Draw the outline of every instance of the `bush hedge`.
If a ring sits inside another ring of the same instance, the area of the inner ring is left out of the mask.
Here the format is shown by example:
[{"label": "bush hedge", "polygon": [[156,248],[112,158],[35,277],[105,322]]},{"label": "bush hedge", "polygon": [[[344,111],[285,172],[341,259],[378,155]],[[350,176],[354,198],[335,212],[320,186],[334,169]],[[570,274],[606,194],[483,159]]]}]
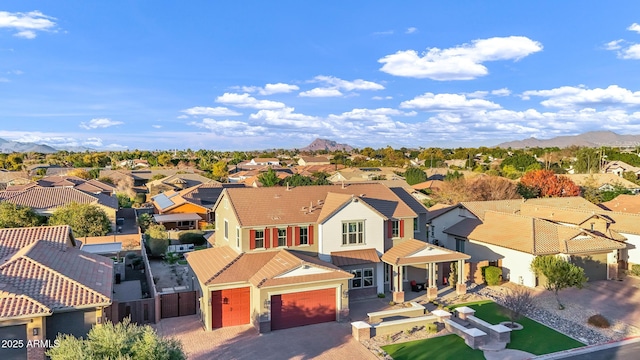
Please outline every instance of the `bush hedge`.
[{"label": "bush hedge", "polygon": [[640,276],[640,265],[634,264],[631,269],[630,273],[635,276]]},{"label": "bush hedge", "polygon": [[588,322],[589,324],[599,328],[609,328],[610,324],[608,320],[603,316],[599,314],[597,314],[590,317],[589,316]]},{"label": "bush hedge", "polygon": [[181,244],[193,244],[196,246],[203,245],[206,241],[206,240],[203,235],[204,233],[200,231],[189,231],[187,232],[183,232],[180,234],[178,239]]},{"label": "bush hedge", "polygon": [[501,281],[502,272],[501,268],[494,266],[487,266],[482,269],[484,274],[485,282],[490,286],[499,285]]}]

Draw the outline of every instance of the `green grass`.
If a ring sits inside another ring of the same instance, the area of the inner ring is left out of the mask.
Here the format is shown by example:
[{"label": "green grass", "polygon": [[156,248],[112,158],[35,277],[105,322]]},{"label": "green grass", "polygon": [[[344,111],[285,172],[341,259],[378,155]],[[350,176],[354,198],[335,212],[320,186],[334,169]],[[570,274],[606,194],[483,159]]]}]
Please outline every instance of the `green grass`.
[{"label": "green grass", "polygon": [[484,360],[483,351],[470,349],[459,336],[452,334],[428,339],[383,346],[382,349],[390,355],[395,360],[423,360],[432,359],[430,360],[445,359]]},{"label": "green grass", "polygon": [[185,260],[178,260],[177,263],[181,265],[187,265],[187,261]]},{"label": "green grass", "polygon": [[[524,317],[516,321],[524,327],[524,329],[511,331],[511,341],[507,346],[507,348],[520,350],[537,355],[541,355],[550,353],[584,346],[584,344],[528,318]],[[475,316],[492,324],[497,324],[503,321],[509,321],[508,312],[509,310],[491,301],[481,301],[479,302],[455,305],[454,307],[467,306],[476,310]]]}]

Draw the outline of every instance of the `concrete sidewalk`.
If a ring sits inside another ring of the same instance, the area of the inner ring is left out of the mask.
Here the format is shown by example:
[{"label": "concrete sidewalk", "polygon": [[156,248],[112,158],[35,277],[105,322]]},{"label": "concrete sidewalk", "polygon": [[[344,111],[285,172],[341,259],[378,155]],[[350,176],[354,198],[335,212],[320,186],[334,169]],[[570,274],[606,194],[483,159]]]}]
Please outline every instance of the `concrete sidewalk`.
[{"label": "concrete sidewalk", "polygon": [[532,358],[535,359],[546,360],[557,359],[561,359],[569,357],[577,356],[594,352],[613,348],[640,342],[640,337],[636,337],[627,339],[620,341],[612,342],[604,344],[599,344],[582,347],[558,352],[539,356]]}]

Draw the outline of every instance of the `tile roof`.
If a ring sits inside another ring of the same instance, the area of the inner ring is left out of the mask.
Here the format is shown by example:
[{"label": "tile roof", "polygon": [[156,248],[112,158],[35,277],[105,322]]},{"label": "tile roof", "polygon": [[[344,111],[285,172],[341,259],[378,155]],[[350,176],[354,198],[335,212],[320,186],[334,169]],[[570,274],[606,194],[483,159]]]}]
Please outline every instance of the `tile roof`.
[{"label": "tile roof", "polygon": [[434,245],[429,243],[414,239],[409,239],[396,245],[383,254],[381,258],[383,262],[394,265],[401,265],[424,264],[432,262],[441,262],[470,259],[469,255]]},{"label": "tile roof", "polygon": [[380,257],[378,254],[377,250],[372,248],[373,249],[351,250],[347,251],[331,252],[331,260],[333,264],[339,267],[346,266],[380,262]]},{"label": "tile roof", "polygon": [[514,199],[510,200],[480,201],[464,202],[460,203],[463,206],[477,217],[483,219],[485,211],[494,211],[515,214],[519,213],[523,204],[532,204],[545,206],[562,207],[577,209],[600,210],[598,206],[581,197],[553,197],[551,198]]},{"label": "tile roof", "polygon": [[[96,195],[89,194],[73,188],[57,187],[32,187],[21,191],[6,191],[0,192],[0,199],[8,202],[41,210],[52,210],[65,205],[75,202],[81,204],[93,204],[100,203],[106,206],[113,207],[117,209],[117,205],[114,207],[114,203],[109,201],[104,197],[100,197]],[[115,204],[118,203],[116,198]]]},{"label": "tile roof", "polygon": [[46,240],[51,244],[60,249],[66,248],[68,244],[76,243],[71,234],[71,228],[67,225],[60,225],[58,226],[48,226],[17,228],[6,228],[0,229],[0,261],[21,249],[39,240]]},{"label": "tile roof", "polygon": [[[333,185],[294,187],[288,189],[284,187],[252,188],[238,188],[226,189],[227,198],[237,215],[241,226],[253,226],[287,224],[310,223],[316,222],[322,212],[322,208],[329,193],[354,195],[386,217],[392,218],[414,217],[418,215],[388,188],[380,184],[352,184],[347,186]],[[220,202],[215,206],[220,206]]]},{"label": "tile roof", "polygon": [[[239,254],[228,246],[224,246],[191,252],[185,255],[187,261],[200,281],[207,285],[216,285],[240,282],[248,282],[259,288],[266,287],[288,285],[309,282],[351,278],[353,275],[344,271],[333,265],[315,258],[284,249],[269,251]],[[277,277],[288,272],[304,266],[309,266],[326,270],[320,273],[299,276]]]},{"label": "tile roof", "polygon": [[628,213],[640,213],[640,196],[636,195],[632,195],[622,194],[624,195],[619,195],[611,201],[601,203],[600,206],[605,208],[605,210]]},{"label": "tile roof", "polygon": [[[4,314],[8,317],[24,316],[64,309],[105,306],[110,304],[113,286],[113,265],[110,259],[102,256],[90,254],[74,248],[60,248],[59,244],[51,241],[39,240],[17,251],[11,257],[6,257],[0,267],[0,304],[9,308],[0,308],[0,314]],[[19,304],[26,305],[22,308],[15,307]]]},{"label": "tile roof", "polygon": [[593,182],[597,188],[606,185],[616,185],[616,184],[628,189],[636,189],[640,188],[640,185],[634,183],[630,181],[611,173],[599,173],[597,174],[563,174],[563,176],[567,177],[579,186],[585,186],[589,184],[589,182]]},{"label": "tile roof", "polygon": [[562,225],[534,217],[491,211],[486,211],[483,220],[466,219],[444,230],[444,232],[455,236],[467,237],[467,239],[482,242],[536,255],[555,254],[562,253],[571,254],[576,253],[609,251],[626,247],[623,243],[600,236],[595,233],[580,228]]}]

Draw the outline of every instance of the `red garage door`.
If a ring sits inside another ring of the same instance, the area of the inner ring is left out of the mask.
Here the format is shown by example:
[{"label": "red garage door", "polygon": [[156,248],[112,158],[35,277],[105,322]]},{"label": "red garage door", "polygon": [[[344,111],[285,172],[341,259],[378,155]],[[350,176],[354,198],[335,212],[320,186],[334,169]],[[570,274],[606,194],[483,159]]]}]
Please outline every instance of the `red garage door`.
[{"label": "red garage door", "polygon": [[250,287],[244,288],[228,289],[226,290],[212,291],[211,295],[212,311],[212,328],[218,328],[238,325],[249,324],[250,320]]},{"label": "red garage door", "polygon": [[326,289],[277,295],[271,296],[271,329],[275,330],[332,321],[336,321],[336,288]]}]

